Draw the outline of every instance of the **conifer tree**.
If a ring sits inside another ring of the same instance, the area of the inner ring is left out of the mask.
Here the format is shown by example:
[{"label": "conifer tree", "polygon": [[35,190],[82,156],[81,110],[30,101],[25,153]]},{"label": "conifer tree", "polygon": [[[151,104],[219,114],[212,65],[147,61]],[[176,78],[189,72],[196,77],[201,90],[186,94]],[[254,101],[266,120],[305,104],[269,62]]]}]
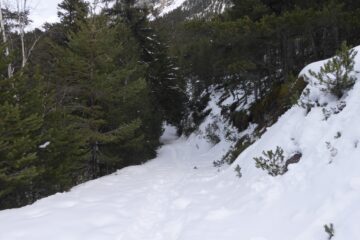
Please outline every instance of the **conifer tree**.
[{"label": "conifer tree", "polygon": [[[147,123],[143,123],[144,114],[141,110],[144,106],[148,106],[146,102],[147,92],[147,85],[144,79],[144,65],[139,63],[137,46],[131,36],[131,31],[121,23],[111,28],[107,27],[108,18],[104,16],[95,16],[90,18],[83,24],[78,32],[70,35],[68,47],[63,49],[62,55],[59,59],[57,71],[62,78],[63,89],[67,89],[62,104],[69,109],[69,113],[75,120],[78,126],[78,130],[84,138],[84,148],[86,152],[88,178],[92,178],[110,172],[135,158],[129,153],[134,153],[149,145],[141,130]],[[161,124],[157,123],[153,128],[158,129]],[[160,131],[157,132],[157,139]],[[124,158],[129,156],[129,160]]]},{"label": "conifer tree", "polygon": [[135,1],[131,0],[124,0],[122,1],[117,1],[110,12],[110,15],[116,16],[120,22],[124,22],[131,30],[141,50],[140,59],[147,65],[146,80],[151,90],[153,104],[160,106],[158,114],[162,117],[163,120],[180,127],[180,122],[184,115],[185,111],[185,106],[187,99],[184,89],[184,83],[178,71],[178,68],[175,64],[175,60],[170,58],[165,44],[150,26],[147,17],[149,13],[147,7],[135,6]]},{"label": "conifer tree", "polygon": [[[0,184],[0,206],[5,207],[20,206],[20,205],[32,202],[34,198],[34,194],[33,190],[36,179],[42,174],[44,170],[41,164],[38,153],[38,147],[44,139],[44,137],[41,131],[44,121],[42,113],[42,94],[41,85],[34,79],[30,80],[23,73],[17,73],[13,78],[9,78],[2,76],[0,78],[0,87],[1,91],[0,98]],[[1,61],[1,69],[5,68],[4,61]],[[28,91],[30,85],[34,90]]]},{"label": "conifer tree", "polygon": [[323,91],[331,93],[339,98],[354,85],[356,78],[354,75],[354,66],[355,64],[354,59],[357,53],[354,49],[350,49],[345,42],[343,42],[339,51],[337,51],[337,55],[324,64],[318,73],[310,70],[309,74],[319,80],[319,81],[323,86]]},{"label": "conifer tree", "polygon": [[89,10],[89,4],[83,0],[64,0],[59,4],[58,5],[58,16],[60,20],[63,27],[69,31],[75,32],[79,30],[79,25],[84,22],[88,14]]}]

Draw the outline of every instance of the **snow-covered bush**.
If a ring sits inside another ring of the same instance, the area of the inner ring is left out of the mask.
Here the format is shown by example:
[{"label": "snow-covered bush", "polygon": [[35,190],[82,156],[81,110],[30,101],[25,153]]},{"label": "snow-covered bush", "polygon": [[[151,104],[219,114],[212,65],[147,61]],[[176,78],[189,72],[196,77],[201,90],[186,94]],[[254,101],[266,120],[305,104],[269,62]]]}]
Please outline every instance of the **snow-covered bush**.
[{"label": "snow-covered bush", "polygon": [[309,69],[309,74],[317,79],[322,86],[322,91],[330,93],[340,98],[341,98],[345,92],[352,88],[355,82],[356,78],[354,74],[355,73],[354,68],[355,63],[354,59],[357,53],[354,49],[350,49],[346,44],[346,42],[343,42],[340,49],[335,57],[331,59],[321,67],[319,72],[315,72]]},{"label": "snow-covered bush", "polygon": [[334,227],[332,223],[331,222],[328,226],[328,224],[324,225],[324,229],[325,231],[328,235],[328,239],[331,240],[334,236],[335,232]]},{"label": "snow-covered bush", "polygon": [[319,104],[318,102],[311,99],[310,96],[310,88],[306,88],[303,92],[301,97],[298,103],[299,106],[305,109],[307,114],[310,112],[313,107],[318,106],[319,106]]},{"label": "snow-covered bush", "polygon": [[216,120],[210,124],[206,126],[205,131],[205,135],[207,140],[211,143],[215,145],[216,144],[220,142],[221,140],[219,134],[219,132],[220,130]]},{"label": "snow-covered bush", "polygon": [[286,164],[283,150],[281,147],[277,146],[275,153],[273,150],[263,151],[264,156],[256,157],[254,159],[256,163],[256,167],[267,171],[269,175],[274,176],[283,175],[286,171]]},{"label": "snow-covered bush", "polygon": [[242,176],[241,169],[242,168],[238,165],[237,164],[234,170],[237,174],[236,173],[237,177],[241,178]]}]

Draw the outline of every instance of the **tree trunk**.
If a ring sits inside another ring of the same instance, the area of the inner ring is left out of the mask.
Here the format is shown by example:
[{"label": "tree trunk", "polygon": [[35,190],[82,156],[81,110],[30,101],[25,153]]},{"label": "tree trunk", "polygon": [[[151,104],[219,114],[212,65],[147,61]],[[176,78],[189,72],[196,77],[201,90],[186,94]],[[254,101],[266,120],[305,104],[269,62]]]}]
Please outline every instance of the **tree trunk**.
[{"label": "tree trunk", "polygon": [[26,64],[27,60],[27,56],[25,52],[25,43],[24,39],[25,33],[24,27],[25,29],[25,18],[26,10],[27,0],[23,0],[23,2],[20,1],[22,0],[18,0],[17,3],[18,16],[19,28],[21,44],[22,58],[22,62],[21,67],[24,68]]},{"label": "tree trunk", "polygon": [[[5,56],[8,57],[9,57],[10,51],[9,53],[9,48],[7,44],[8,43],[6,34],[5,30],[5,26],[3,17],[2,12],[2,0],[0,0],[0,26],[2,34],[3,42],[6,45],[5,50]],[[8,65],[8,78],[11,78],[13,75],[13,70],[12,65],[10,62]]]}]

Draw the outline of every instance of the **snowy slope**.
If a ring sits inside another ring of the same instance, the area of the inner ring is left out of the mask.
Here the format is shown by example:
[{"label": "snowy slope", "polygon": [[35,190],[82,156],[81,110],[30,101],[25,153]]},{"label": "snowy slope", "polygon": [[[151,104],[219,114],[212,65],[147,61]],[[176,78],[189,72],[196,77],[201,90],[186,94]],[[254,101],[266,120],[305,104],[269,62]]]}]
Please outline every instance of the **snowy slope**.
[{"label": "snowy slope", "polygon": [[[129,167],[109,176],[80,185],[68,193],[58,194],[21,209],[7,210],[0,212],[0,239],[9,240],[27,239],[32,240],[191,240],[328,240],[323,225],[333,223],[335,231],[335,240],[356,240],[360,239],[360,152],[359,142],[360,138],[360,80],[356,83],[353,89],[342,99],[343,103],[321,92],[314,79],[310,79],[309,90],[305,90],[300,100],[316,103],[310,112],[296,105],[287,112],[254,144],[242,153],[232,166],[219,172],[212,165],[212,161],[217,160],[224,154],[231,144],[223,139],[219,144],[213,146],[200,136],[194,134],[187,139],[182,137],[177,139],[170,127],[162,139],[166,144],[160,150],[157,158],[141,166]],[[290,156],[295,152],[302,152],[302,157],[299,163],[290,165],[289,172],[282,176],[272,177],[262,170],[256,168],[253,158],[260,156],[263,150],[275,149],[277,145],[283,148],[286,156]],[[214,111],[200,128],[204,129],[216,115],[219,109],[211,102]],[[309,69],[317,70],[325,62],[317,62],[302,71],[302,75]],[[242,168],[242,178],[237,177],[234,169],[238,164]],[[356,58],[357,63],[356,68],[360,71],[360,54]]]},{"label": "snowy slope", "polygon": [[230,5],[230,0],[154,0],[156,1],[150,0],[138,0],[140,4],[144,4],[153,6],[155,10],[157,10],[159,18],[179,8],[184,11],[188,11],[190,15],[189,17],[199,16],[200,17],[205,16],[212,13],[220,13],[224,12],[225,8]]},{"label": "snowy slope", "polygon": [[156,4],[155,4],[154,8],[159,10],[159,16],[162,16],[182,6],[183,4],[186,0],[161,0]]}]

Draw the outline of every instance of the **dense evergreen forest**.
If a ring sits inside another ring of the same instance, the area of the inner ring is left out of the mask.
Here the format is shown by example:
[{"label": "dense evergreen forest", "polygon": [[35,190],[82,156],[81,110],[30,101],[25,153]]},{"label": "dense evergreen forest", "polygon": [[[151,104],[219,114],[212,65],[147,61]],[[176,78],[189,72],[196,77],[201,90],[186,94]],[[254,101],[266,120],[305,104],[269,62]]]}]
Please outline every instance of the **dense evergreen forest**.
[{"label": "dense evergreen forest", "polygon": [[[221,88],[238,100],[229,108],[222,112],[239,131],[246,129],[249,123],[258,123],[259,132],[276,121],[278,117],[294,103],[293,99],[305,86],[304,80],[296,77],[299,71],[308,63],[332,56],[344,41],[353,46],[359,43],[360,29],[360,2],[352,0],[323,0],[319,1],[293,0],[234,0],[228,9],[221,14],[193,15],[188,11],[177,10],[149,22],[150,9],[143,5],[138,5],[135,0],[102,0],[101,9],[83,0],[64,0],[59,6],[60,23],[46,24],[43,29],[24,32],[24,28],[29,22],[27,10],[15,12],[3,7],[2,16],[3,28],[0,60],[0,209],[22,206],[54,193],[68,190],[75,185],[113,172],[123,167],[141,163],[155,157],[164,122],[177,126],[179,134],[190,134],[207,114],[204,110],[211,88]],[[252,102],[249,111],[237,111],[237,105],[244,101]],[[240,140],[236,155],[244,149],[244,142]],[[239,90],[245,92],[240,99],[237,95]]]}]

